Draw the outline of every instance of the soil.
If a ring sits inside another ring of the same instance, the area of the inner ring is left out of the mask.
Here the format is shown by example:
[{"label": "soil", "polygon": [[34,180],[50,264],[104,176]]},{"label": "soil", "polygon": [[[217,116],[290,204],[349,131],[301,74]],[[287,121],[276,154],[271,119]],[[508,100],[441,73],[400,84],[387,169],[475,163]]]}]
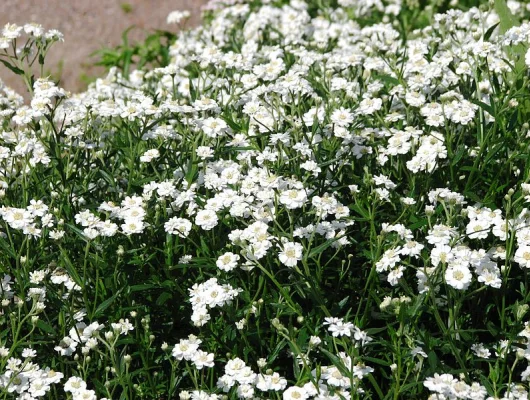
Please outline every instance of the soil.
[{"label": "soil", "polygon": [[[92,65],[98,58],[89,56],[95,51],[107,47],[113,47],[122,43],[122,32],[134,24],[135,28],[129,34],[131,41],[141,40],[156,29],[166,30],[174,32],[178,30],[177,25],[168,25],[166,21],[167,15],[173,10],[189,10],[192,15],[186,26],[199,24],[201,7],[206,4],[208,0],[52,0],[0,0],[0,30],[7,22],[22,25],[29,22],[39,23],[46,29],[57,29],[64,34],[65,41],[54,44],[46,59],[46,72],[54,79],[60,78],[60,86],[73,93],[84,90],[91,78],[104,74],[104,69]],[[19,78],[0,64],[0,78],[7,85],[25,95],[27,91]]]}]

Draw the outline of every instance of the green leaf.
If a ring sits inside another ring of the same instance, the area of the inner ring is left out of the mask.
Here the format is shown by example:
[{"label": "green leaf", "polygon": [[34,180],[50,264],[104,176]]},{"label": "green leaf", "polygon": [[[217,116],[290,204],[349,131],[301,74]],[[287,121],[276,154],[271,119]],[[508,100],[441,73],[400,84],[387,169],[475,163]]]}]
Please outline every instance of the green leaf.
[{"label": "green leaf", "polygon": [[137,284],[139,285],[134,285],[129,287],[129,293],[131,293],[148,290],[156,288],[160,287],[159,286],[152,284]]},{"label": "green leaf", "polygon": [[49,334],[55,335],[56,333],[54,329],[47,323],[45,322],[41,319],[40,318],[37,322],[36,326],[43,331]]},{"label": "green leaf", "polygon": [[368,357],[364,356],[362,360],[367,361],[373,364],[381,365],[382,366],[387,367],[391,365],[391,363],[387,361],[371,357]]},{"label": "green leaf", "polygon": [[489,105],[481,101],[472,99],[474,100],[471,100],[472,103],[478,106],[488,113],[492,116],[496,115],[495,114],[495,111],[493,106],[491,105]]},{"label": "green leaf", "polygon": [[157,298],[156,303],[159,307],[160,306],[164,305],[172,296],[171,293],[167,292],[164,292]]},{"label": "green leaf", "polygon": [[328,248],[335,242],[344,236],[339,236],[341,237],[337,237],[328,240],[322,244],[312,249],[309,253],[308,258],[314,257],[315,256],[323,252]]},{"label": "green leaf", "polygon": [[0,248],[12,258],[15,259],[18,257],[11,247],[4,239],[0,237]]},{"label": "green leaf", "polygon": [[[366,221],[370,220],[370,217],[368,212],[359,206],[355,204],[350,204],[349,207],[351,209],[364,218],[362,220],[366,220]],[[356,220],[360,220],[361,219],[356,218]]]},{"label": "green leaf", "polygon": [[85,242],[88,242],[88,240],[83,231],[82,231],[74,225],[67,223],[64,225],[66,226],[77,235],[81,239]]},{"label": "green leaf", "polygon": [[231,116],[227,115],[223,115],[222,118],[228,125],[230,128],[237,132],[240,132],[241,130],[241,126],[234,121]]},{"label": "green leaf", "polygon": [[272,363],[278,356],[283,349],[287,344],[287,340],[286,339],[282,339],[276,346],[268,358],[269,363]]},{"label": "green leaf", "polygon": [[505,0],[494,0],[494,6],[495,10],[499,17],[500,21],[499,23],[500,27],[500,33],[504,33],[517,24],[518,22],[514,15],[511,12]]},{"label": "green leaf", "polygon": [[381,80],[381,81],[395,85],[399,85],[400,83],[398,79],[386,74],[378,74],[376,77],[376,78]]},{"label": "green leaf", "polygon": [[386,398],[385,397],[383,393],[383,392],[377,383],[373,375],[369,373],[367,377],[370,382],[376,391],[380,399]]},{"label": "green leaf", "polygon": [[118,290],[115,294],[106,300],[98,306],[92,318],[95,318],[101,315],[116,299],[120,294],[122,292],[123,288]]},{"label": "green leaf", "polygon": [[439,366],[439,361],[437,356],[435,352],[434,351],[430,351],[428,354],[428,358],[427,358],[429,366],[431,371],[437,371],[437,370]]},{"label": "green leaf", "polygon": [[490,321],[488,321],[486,325],[486,326],[488,330],[492,335],[492,336],[497,337],[499,333],[499,331],[495,324]]},{"label": "green leaf", "polygon": [[335,367],[341,372],[344,376],[349,377],[351,376],[351,372],[349,371],[348,370],[340,358],[334,354],[330,352],[324,348],[320,348],[321,352],[327,356]]},{"label": "green leaf", "polygon": [[496,145],[493,149],[489,150],[485,158],[484,164],[488,164],[488,162],[494,158],[500,150],[502,150],[506,145],[506,143],[500,143]]},{"label": "green leaf", "polygon": [[82,288],[84,288],[83,282],[82,281],[77,271],[77,270],[71,261],[66,250],[62,247],[60,248],[61,256],[60,260],[62,260],[64,264],[64,266],[66,270],[70,276],[74,281],[74,282]]},{"label": "green leaf", "polygon": [[494,30],[499,26],[500,22],[496,24],[495,24],[488,29],[484,35],[484,40],[488,41],[490,38]]},{"label": "green leaf", "polygon": [[1,62],[9,69],[13,72],[18,75],[24,75],[24,71],[4,60],[0,59],[0,63]]},{"label": "green leaf", "polygon": [[466,150],[465,146],[464,145],[460,145],[456,153],[454,155],[451,162],[451,165],[454,166],[459,162]]},{"label": "green leaf", "polygon": [[340,309],[342,309],[349,299],[350,296],[346,296],[345,298],[341,300],[338,304]]},{"label": "green leaf", "polygon": [[[520,24],[515,16],[511,12],[505,0],[494,0],[494,6],[495,10],[499,17],[500,21],[500,33],[503,34],[511,28]],[[528,46],[523,44],[518,44],[520,45],[510,47],[512,58],[515,62],[515,72],[518,74],[525,69],[525,53]]]}]

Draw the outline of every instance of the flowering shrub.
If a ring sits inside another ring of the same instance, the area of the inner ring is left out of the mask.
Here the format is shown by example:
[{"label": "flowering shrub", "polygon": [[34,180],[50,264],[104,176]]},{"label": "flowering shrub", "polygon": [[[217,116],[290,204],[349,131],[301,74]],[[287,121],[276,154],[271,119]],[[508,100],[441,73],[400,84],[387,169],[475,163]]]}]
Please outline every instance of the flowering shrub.
[{"label": "flowering shrub", "polygon": [[[71,95],[46,78],[34,77],[35,61],[42,67],[48,48],[63,36],[36,25],[5,25],[0,38],[0,61],[27,82],[30,103],[4,85],[0,90],[0,270],[0,392],[5,399],[221,399],[281,398],[288,400],[360,398],[367,399],[527,399],[530,376],[530,216],[529,99],[530,34],[529,11],[523,3],[498,1],[462,10],[404,5],[399,1],[288,1],[212,1],[202,27],[180,33],[170,48],[171,63],[162,67],[130,72],[114,68],[83,93]],[[176,12],[171,22],[185,18]]]}]

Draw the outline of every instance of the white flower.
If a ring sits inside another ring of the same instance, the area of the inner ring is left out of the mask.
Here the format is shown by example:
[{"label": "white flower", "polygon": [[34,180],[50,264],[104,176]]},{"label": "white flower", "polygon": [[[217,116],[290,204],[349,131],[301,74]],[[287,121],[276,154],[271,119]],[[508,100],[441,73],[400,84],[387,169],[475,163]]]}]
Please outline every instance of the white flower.
[{"label": "white flower", "polygon": [[83,389],[78,391],[74,394],[73,400],[97,400],[97,397],[94,390]]},{"label": "white flower", "polygon": [[431,252],[430,256],[432,265],[435,267],[439,265],[440,262],[446,264],[452,260],[453,260],[454,256],[452,252],[452,247],[442,244],[434,247]]},{"label": "white flower", "polygon": [[514,261],[518,263],[519,264],[521,268],[530,268],[530,245],[523,245],[518,247],[514,256]]},{"label": "white flower", "polygon": [[356,326],[350,322],[344,322],[342,318],[326,317],[325,320],[324,325],[329,325],[328,331],[332,333],[332,336],[337,337],[342,336],[346,336],[351,337],[352,331]]},{"label": "white flower", "polygon": [[165,231],[170,234],[177,235],[182,238],[186,238],[190,232],[192,227],[192,223],[188,220],[184,218],[173,217],[164,224]]},{"label": "white flower", "polygon": [[238,385],[237,392],[238,398],[240,398],[249,399],[254,398],[254,389],[252,385],[248,384],[243,384],[239,386]]},{"label": "white flower", "polygon": [[128,235],[142,233],[145,227],[145,225],[143,221],[139,219],[126,219],[122,225],[121,224],[122,231],[125,235],[130,236]]},{"label": "white flower", "polygon": [[59,345],[54,348],[54,350],[58,352],[62,356],[68,356],[72,355],[75,351],[77,347],[78,343],[77,341],[68,336],[66,336],[60,341]]},{"label": "white flower", "polygon": [[399,279],[403,276],[405,269],[403,266],[399,265],[390,271],[387,277],[387,281],[393,286],[395,286],[399,283]]},{"label": "white flower", "polygon": [[185,359],[186,360],[191,360],[195,355],[198,352],[200,341],[191,341],[187,339],[181,339],[179,343],[175,345],[172,351],[172,356],[179,360]]},{"label": "white flower", "polygon": [[365,376],[373,372],[374,370],[373,368],[365,365],[361,363],[357,364],[358,365],[353,366],[353,370],[352,372],[354,377],[361,379]]},{"label": "white flower", "polygon": [[220,269],[227,272],[232,270],[236,268],[237,266],[237,262],[239,261],[240,257],[239,255],[231,253],[232,252],[226,252],[218,258],[216,262],[216,266]]},{"label": "white flower", "polygon": [[490,231],[490,223],[489,223],[483,219],[477,219],[469,222],[466,228],[466,232],[470,239],[486,239]]},{"label": "white flower", "polygon": [[50,388],[49,383],[44,380],[40,378],[36,378],[36,379],[31,380],[30,386],[28,392],[33,396],[38,398],[44,396],[46,393]]},{"label": "white flower", "polygon": [[64,386],[64,391],[66,392],[70,392],[73,394],[75,394],[81,391],[86,389],[87,385],[85,381],[78,377],[73,376],[68,379]]},{"label": "white flower", "polygon": [[334,111],[331,116],[331,122],[334,124],[342,127],[346,127],[350,125],[353,121],[353,114],[349,111],[342,107],[339,109]]},{"label": "white flower", "polygon": [[302,259],[303,246],[301,244],[293,242],[288,242],[283,245],[283,250],[279,254],[279,259],[281,263],[289,267],[295,267],[298,261]]},{"label": "white flower", "polygon": [[206,367],[210,368],[214,366],[214,354],[212,353],[207,353],[201,350],[198,350],[193,356],[191,360],[195,367],[200,370],[204,367]]},{"label": "white flower", "polygon": [[149,149],[151,150],[147,150],[140,158],[140,161],[143,162],[150,162],[155,159],[161,156],[159,150],[155,149]]},{"label": "white flower", "polygon": [[230,388],[235,384],[235,378],[227,374],[225,374],[218,379],[217,383],[217,387],[222,390],[226,393],[229,392]]},{"label": "white flower", "polygon": [[379,110],[382,108],[382,100],[378,98],[372,99],[373,98],[369,98],[362,100],[358,107],[357,112],[360,115],[370,115]]},{"label": "white flower", "polygon": [[177,10],[170,12],[167,17],[167,24],[178,24],[183,20],[184,20],[190,17],[190,12],[186,10],[180,11],[181,10]]},{"label": "white flower", "polygon": [[480,343],[476,343],[471,346],[471,349],[476,356],[482,358],[488,359],[491,355],[491,354],[490,350],[485,347],[484,344]]},{"label": "white flower", "polygon": [[447,268],[445,274],[445,279],[447,283],[454,288],[459,290],[463,290],[467,289],[470,284],[472,279],[472,275],[468,267],[460,266],[456,266],[452,266]]},{"label": "white flower", "polygon": [[213,210],[211,210],[205,209],[207,210],[202,210],[198,212],[195,219],[195,223],[203,229],[206,230],[210,230],[214,228],[218,223],[218,218],[216,214]]},{"label": "white flower", "polygon": [[35,350],[30,348],[24,348],[22,352],[22,357],[25,358],[32,358],[36,357],[37,354]]},{"label": "white flower", "polygon": [[129,333],[127,332],[134,330],[134,326],[130,323],[128,319],[121,319],[116,323],[111,323],[111,325],[115,333],[126,335]]},{"label": "white flower", "polygon": [[286,389],[283,393],[283,400],[306,400],[309,396],[306,390],[303,388],[297,386],[293,386]]},{"label": "white flower", "polygon": [[7,23],[4,27],[2,31],[2,35],[7,39],[15,39],[21,36],[23,28],[23,26],[19,26],[15,24],[13,24]]},{"label": "white flower", "polygon": [[280,203],[284,204],[288,209],[294,209],[302,207],[307,200],[307,195],[305,190],[301,190],[291,189],[292,190],[287,190],[281,193],[280,198]]},{"label": "white flower", "polygon": [[196,152],[197,156],[202,159],[205,159],[213,157],[214,153],[214,151],[211,147],[205,146],[198,146]]}]

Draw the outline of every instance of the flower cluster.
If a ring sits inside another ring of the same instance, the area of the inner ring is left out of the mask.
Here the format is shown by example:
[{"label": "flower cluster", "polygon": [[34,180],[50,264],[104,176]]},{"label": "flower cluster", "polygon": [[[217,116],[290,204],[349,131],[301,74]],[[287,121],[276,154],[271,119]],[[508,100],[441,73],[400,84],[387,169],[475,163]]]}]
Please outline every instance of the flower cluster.
[{"label": "flower cluster", "polygon": [[[6,25],[0,34],[0,61],[25,80],[31,99],[27,102],[0,82],[0,285],[2,337],[0,395],[28,399],[50,396],[59,378],[69,378],[57,396],[76,398],[176,398],[187,400],[282,397],[286,400],[395,397],[410,398],[528,398],[528,270],[530,266],[530,167],[528,163],[530,59],[530,8],[517,1],[498,1],[448,10],[446,2],[402,2],[397,0],[279,1],[216,0],[209,3],[202,26],[173,35],[157,33],[161,43],[153,48],[152,38],[135,55],[143,69],[130,72],[128,66],[114,66],[84,92],[71,95],[49,79],[34,77],[32,67],[62,35],[35,25]],[[170,13],[167,23],[180,24],[188,18],[186,11]],[[36,365],[48,365],[58,371],[52,378]],[[171,337],[187,337],[168,350]]]},{"label": "flower cluster", "polygon": [[173,357],[180,361],[181,360],[191,361],[195,368],[200,370],[204,367],[211,368],[214,366],[214,354],[205,352],[199,349],[199,345],[203,342],[194,335],[191,335],[186,339],[181,339],[179,343],[174,346],[171,353]]},{"label": "flower cluster", "polygon": [[[52,369],[48,368],[43,369],[31,361],[37,355],[35,349],[27,348],[22,351],[22,359],[11,357],[6,361],[6,370],[0,377],[0,387],[8,393],[16,393],[20,399],[27,398],[43,398],[51,389],[51,385],[59,383],[65,375]],[[0,356],[4,358],[9,356],[10,352],[4,347],[0,347]]]},{"label": "flower cluster", "polygon": [[208,322],[211,317],[209,313],[210,309],[223,306],[231,303],[232,301],[241,291],[240,289],[234,289],[230,284],[219,284],[217,278],[211,278],[203,283],[194,285],[189,289],[190,295],[190,301],[192,305],[193,312],[191,318],[191,320],[195,326],[202,326]]}]

